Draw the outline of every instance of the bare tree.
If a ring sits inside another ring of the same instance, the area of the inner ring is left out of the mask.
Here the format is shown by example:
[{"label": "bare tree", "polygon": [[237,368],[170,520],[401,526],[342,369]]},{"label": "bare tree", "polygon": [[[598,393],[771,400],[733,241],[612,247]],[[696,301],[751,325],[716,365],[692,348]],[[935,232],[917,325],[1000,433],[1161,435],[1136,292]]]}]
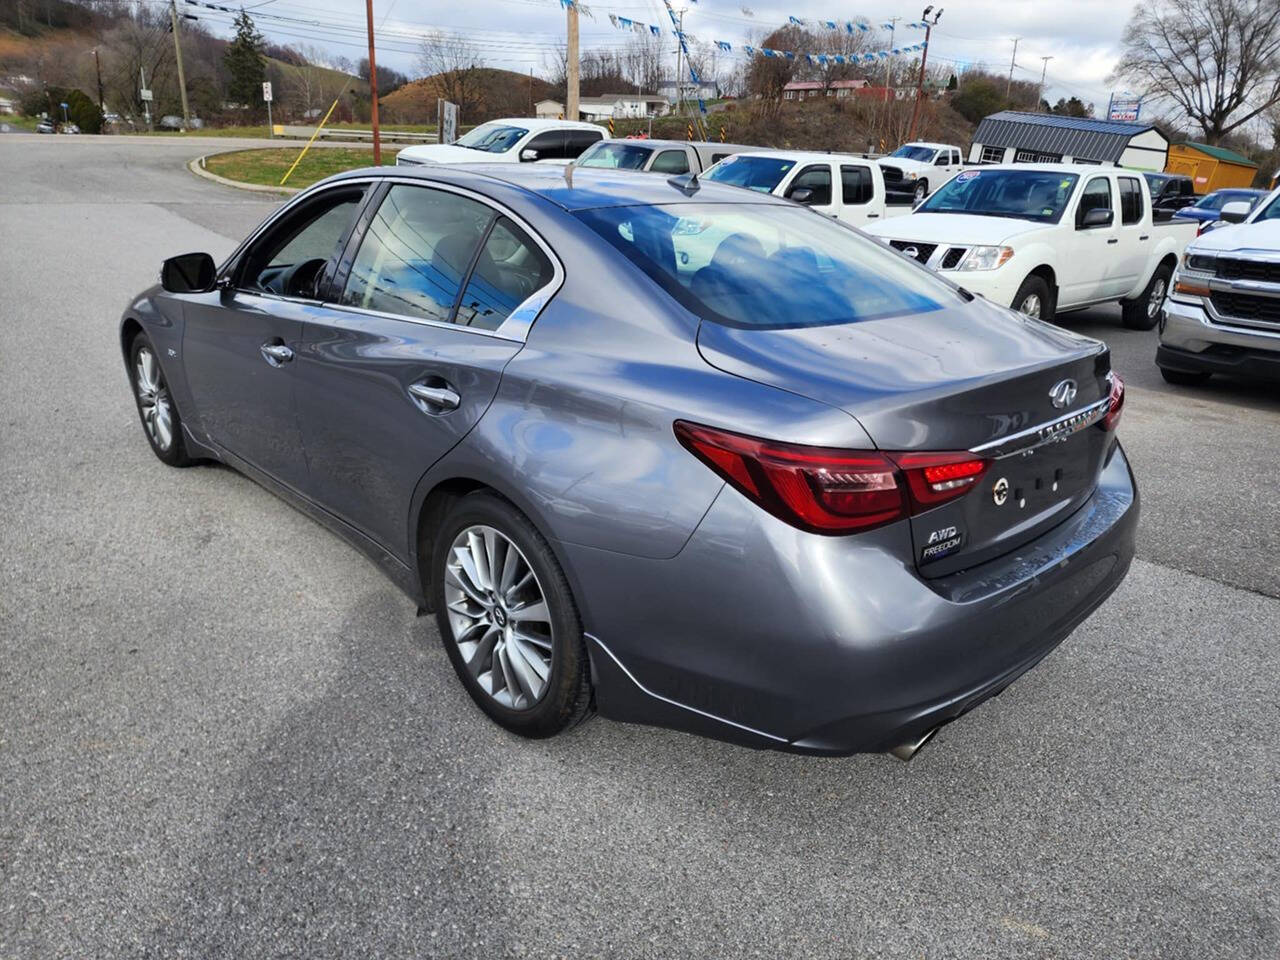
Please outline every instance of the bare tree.
[{"label": "bare tree", "polygon": [[441,97],[457,104],[462,117],[473,116],[482,107],[484,96],[484,76],[479,67],[481,58],[479,52],[465,37],[438,31],[425,35],[420,45],[417,64],[419,69],[430,81]]},{"label": "bare tree", "polygon": [[1152,0],[1136,9],[1124,33],[1124,50],[1114,76],[1171,105],[1200,127],[1207,142],[1216,144],[1227,134],[1252,120],[1280,101],[1280,4],[1273,0]]}]

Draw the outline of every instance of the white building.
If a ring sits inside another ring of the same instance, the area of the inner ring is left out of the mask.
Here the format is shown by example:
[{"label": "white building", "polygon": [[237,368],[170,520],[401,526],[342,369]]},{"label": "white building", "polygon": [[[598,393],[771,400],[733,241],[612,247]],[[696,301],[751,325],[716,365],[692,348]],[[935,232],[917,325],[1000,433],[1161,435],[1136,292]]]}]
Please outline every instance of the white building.
[{"label": "white building", "polygon": [[[596,97],[584,97],[579,99],[579,118],[588,122],[601,122],[609,119],[642,118],[662,116],[667,112],[669,105],[666,97],[650,95],[630,93],[626,94],[612,94]],[[565,108],[563,102],[547,99],[535,104],[535,115],[540,118],[563,118]]]},{"label": "white building", "polygon": [[[689,79],[682,79],[679,83],[680,96],[686,102],[715,99],[719,97],[720,93],[718,85],[715,80],[705,80],[695,83]],[[677,81],[670,79],[660,81],[656,90],[670,103],[675,103],[677,96]]]}]

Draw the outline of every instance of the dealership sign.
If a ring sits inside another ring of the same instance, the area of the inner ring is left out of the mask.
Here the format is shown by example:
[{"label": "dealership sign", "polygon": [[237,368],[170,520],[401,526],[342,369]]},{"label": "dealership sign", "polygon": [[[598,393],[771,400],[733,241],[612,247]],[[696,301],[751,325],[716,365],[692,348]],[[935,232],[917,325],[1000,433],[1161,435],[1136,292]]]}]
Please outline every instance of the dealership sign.
[{"label": "dealership sign", "polygon": [[1113,94],[1109,102],[1107,118],[1114,121],[1124,121],[1133,122],[1139,119],[1142,97],[1128,94]]}]

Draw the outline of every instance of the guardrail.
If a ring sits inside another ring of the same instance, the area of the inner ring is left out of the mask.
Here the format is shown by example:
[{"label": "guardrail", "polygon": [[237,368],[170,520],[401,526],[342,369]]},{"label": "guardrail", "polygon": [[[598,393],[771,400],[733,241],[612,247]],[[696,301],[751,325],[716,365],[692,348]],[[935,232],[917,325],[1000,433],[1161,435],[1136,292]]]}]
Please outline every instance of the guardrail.
[{"label": "guardrail", "polygon": [[[436,133],[418,133],[382,129],[380,133],[380,139],[385,142],[436,143],[438,138]],[[344,140],[356,142],[372,142],[372,131],[335,128],[324,128],[319,134],[319,139],[330,140]],[[294,138],[309,138],[315,131],[315,127],[295,125],[280,125],[284,136]]]}]

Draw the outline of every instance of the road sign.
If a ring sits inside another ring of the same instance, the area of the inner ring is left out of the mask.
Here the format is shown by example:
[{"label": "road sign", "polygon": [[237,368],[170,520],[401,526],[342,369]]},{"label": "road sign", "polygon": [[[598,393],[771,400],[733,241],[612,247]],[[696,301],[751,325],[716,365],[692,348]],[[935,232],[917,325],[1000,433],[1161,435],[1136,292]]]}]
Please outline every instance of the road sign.
[{"label": "road sign", "polygon": [[149,89],[140,89],[140,97],[142,101],[149,102],[153,100],[153,92]]},{"label": "road sign", "polygon": [[60,106],[65,110],[69,108],[69,104],[66,102],[62,102],[61,101]]},{"label": "road sign", "polygon": [[273,99],[272,85],[271,82],[262,82],[262,94],[264,102],[270,103]]},{"label": "road sign", "polygon": [[438,139],[440,144],[449,144],[457,141],[458,115],[458,108],[457,104],[439,98],[438,103]]}]

